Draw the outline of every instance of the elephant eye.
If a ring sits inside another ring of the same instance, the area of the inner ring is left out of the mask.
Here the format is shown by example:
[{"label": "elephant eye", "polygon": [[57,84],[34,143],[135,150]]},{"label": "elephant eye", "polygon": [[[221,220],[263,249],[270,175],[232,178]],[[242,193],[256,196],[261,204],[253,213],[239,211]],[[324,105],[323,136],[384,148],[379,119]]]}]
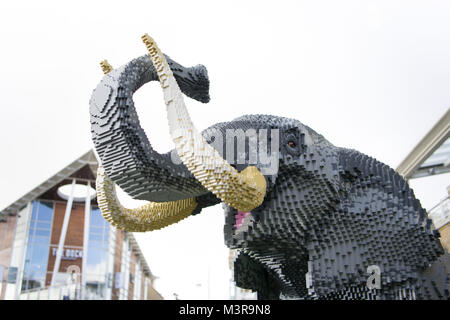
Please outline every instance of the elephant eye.
[{"label": "elephant eye", "polygon": [[301,152],[301,143],[299,139],[299,134],[296,130],[292,132],[287,132],[287,133],[284,139],[284,143],[286,151],[293,156],[299,156]]}]

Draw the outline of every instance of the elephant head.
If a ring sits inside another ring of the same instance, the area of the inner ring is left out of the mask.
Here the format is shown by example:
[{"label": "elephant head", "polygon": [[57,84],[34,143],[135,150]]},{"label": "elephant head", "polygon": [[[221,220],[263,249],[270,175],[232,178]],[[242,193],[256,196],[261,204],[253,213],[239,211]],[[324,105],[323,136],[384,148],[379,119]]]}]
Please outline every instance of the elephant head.
[{"label": "elephant head", "polygon": [[[107,73],[94,91],[90,103],[92,133],[94,144],[101,161],[97,184],[99,204],[105,217],[116,226],[132,231],[145,231],[161,228],[218,203],[224,203],[225,213],[224,235],[227,247],[241,250],[235,261],[235,280],[238,286],[258,291],[259,298],[291,297],[305,299],[328,298],[418,298],[445,297],[448,293],[448,275],[439,259],[443,252],[437,232],[405,180],[385,164],[354,150],[336,147],[319,134],[297,120],[267,115],[249,115],[214,125],[199,134],[190,119],[181,93],[202,102],[209,102],[209,81],[205,66],[185,68],[161,53],[152,38],[143,36],[149,54]],[[132,97],[136,90],[150,80],[159,80],[164,92],[170,131],[176,147],[172,152],[160,154],[153,149],[139,123]],[[148,205],[133,210],[122,207],[114,194],[114,182],[134,198],[150,201]],[[381,273],[380,288],[367,288],[367,268],[375,265]],[[430,266],[436,269],[431,273],[425,274]]]}]

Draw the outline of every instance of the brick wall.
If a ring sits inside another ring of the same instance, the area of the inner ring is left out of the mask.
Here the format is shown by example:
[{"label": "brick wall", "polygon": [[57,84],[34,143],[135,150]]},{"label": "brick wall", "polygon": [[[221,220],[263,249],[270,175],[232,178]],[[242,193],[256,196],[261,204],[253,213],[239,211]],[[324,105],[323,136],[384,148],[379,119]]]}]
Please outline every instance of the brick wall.
[{"label": "brick wall", "polygon": [[115,286],[115,279],[117,272],[121,272],[121,264],[123,245],[124,236],[124,232],[121,230],[117,229],[116,232],[116,238],[115,251],[114,258],[113,279],[112,300],[118,300],[119,298],[119,290],[121,289],[116,289]]},{"label": "brick wall", "polygon": [[[136,256],[134,252],[134,251],[131,252],[130,263],[130,270],[129,285],[128,298],[129,300],[133,300],[134,298],[134,287],[136,279],[135,271],[136,269]],[[133,277],[134,281],[130,281]]]},{"label": "brick wall", "polygon": [[[77,204],[73,204],[68,227],[64,244],[64,250],[69,249],[83,250],[84,217],[85,213],[85,209],[84,204]],[[48,264],[47,268],[46,285],[50,285],[53,270],[56,259],[56,255],[53,255],[53,248],[58,248],[59,240],[63,223],[66,207],[66,203],[55,202],[53,224],[50,243]],[[82,272],[82,261],[81,257],[74,260],[67,260],[61,259],[59,272],[66,272],[69,266],[74,265],[80,268]]]}]

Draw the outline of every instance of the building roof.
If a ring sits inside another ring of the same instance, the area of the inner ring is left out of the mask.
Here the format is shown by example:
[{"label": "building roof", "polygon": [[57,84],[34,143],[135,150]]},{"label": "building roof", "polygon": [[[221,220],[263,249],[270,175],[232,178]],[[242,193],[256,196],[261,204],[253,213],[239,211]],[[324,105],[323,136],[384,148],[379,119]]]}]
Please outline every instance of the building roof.
[{"label": "building roof", "polygon": [[90,150],[84,154],[80,157],[62,169],[52,176],[30,191],[24,195],[2,210],[1,209],[0,214],[5,214],[14,215],[29,202],[37,198],[61,182],[66,179],[79,170],[83,167],[87,165],[91,166],[92,171],[96,173],[98,162],[94,153],[93,150]]},{"label": "building roof", "polygon": [[[85,180],[87,175],[89,180],[96,178],[96,174],[99,163],[93,150],[91,149],[68,165],[27,193],[2,210],[0,212],[0,223],[2,219],[2,215],[15,215],[31,201],[43,196],[55,194],[55,189],[65,182],[68,178],[73,179]],[[141,257],[143,272],[152,279],[156,278],[152,273],[138,244],[132,232],[126,232],[128,238],[133,250],[137,257]],[[89,166],[90,170],[86,170],[85,166]],[[93,175],[88,174],[87,171],[91,171]]]},{"label": "building roof", "polygon": [[441,118],[422,139],[400,164],[396,169],[398,173],[402,175],[405,179],[409,179],[450,172],[450,107],[445,114]]}]

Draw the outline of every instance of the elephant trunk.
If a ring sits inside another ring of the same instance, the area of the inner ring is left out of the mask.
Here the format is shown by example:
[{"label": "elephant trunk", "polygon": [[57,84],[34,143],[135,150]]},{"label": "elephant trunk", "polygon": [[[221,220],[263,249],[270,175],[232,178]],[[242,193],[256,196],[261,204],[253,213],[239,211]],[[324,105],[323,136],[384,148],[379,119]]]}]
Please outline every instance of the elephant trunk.
[{"label": "elephant trunk", "polygon": [[[145,35],[143,39],[151,55],[139,58],[116,70],[104,63],[102,67],[106,75],[94,91],[90,103],[91,120],[93,140],[101,161],[98,171],[97,180],[98,201],[104,217],[118,227],[131,231],[146,231],[158,229],[178,221],[193,213],[198,205],[196,197],[212,193],[224,202],[241,211],[249,211],[262,204],[266,190],[266,180],[256,167],[249,167],[238,173],[214,148],[210,146],[193,125],[183,101],[181,90],[187,95],[203,102],[210,101],[207,92],[209,85],[206,70],[203,66],[186,69],[165,57],[150,37]],[[132,97],[133,93],[146,82],[158,79],[163,89],[167,108],[170,132],[183,165],[176,165],[170,158],[170,154],[161,155],[153,149],[139,123]],[[114,182],[134,198],[155,201],[136,209],[127,209],[121,205],[116,196]]]},{"label": "elephant trunk", "polygon": [[[141,128],[132,97],[133,93],[149,81],[160,80],[148,55],[133,60],[124,66],[115,70],[104,65],[101,66],[106,74],[93,93],[90,102],[91,128],[94,145],[107,175],[126,192],[135,199],[160,202],[181,200],[198,196],[208,192],[183,164],[175,164],[171,158],[171,154],[160,154],[152,148],[143,129]],[[181,88],[185,94],[202,102],[209,102],[209,82],[205,66],[198,66],[191,68],[186,68],[167,58],[179,83]]]},{"label": "elephant trunk", "polygon": [[[194,213],[197,208],[198,204],[195,198],[190,198],[173,201],[159,202],[148,202],[147,204],[135,209],[129,209],[121,205],[116,193],[114,182],[108,176],[105,171],[104,167],[100,164],[97,171],[97,179],[96,183],[97,195],[97,200],[103,216],[107,220],[113,225],[118,228],[133,232],[143,232],[156,230],[165,227],[181,220]],[[206,89],[206,95],[200,90],[191,90],[190,92],[200,100],[208,103],[209,97]],[[104,73],[109,74],[113,69],[111,65],[105,60],[100,63]],[[206,68],[200,69],[197,74],[206,75]],[[181,82],[189,86],[193,82]],[[161,156],[156,151],[152,150],[156,155]],[[203,77],[206,82],[208,77]]]}]

